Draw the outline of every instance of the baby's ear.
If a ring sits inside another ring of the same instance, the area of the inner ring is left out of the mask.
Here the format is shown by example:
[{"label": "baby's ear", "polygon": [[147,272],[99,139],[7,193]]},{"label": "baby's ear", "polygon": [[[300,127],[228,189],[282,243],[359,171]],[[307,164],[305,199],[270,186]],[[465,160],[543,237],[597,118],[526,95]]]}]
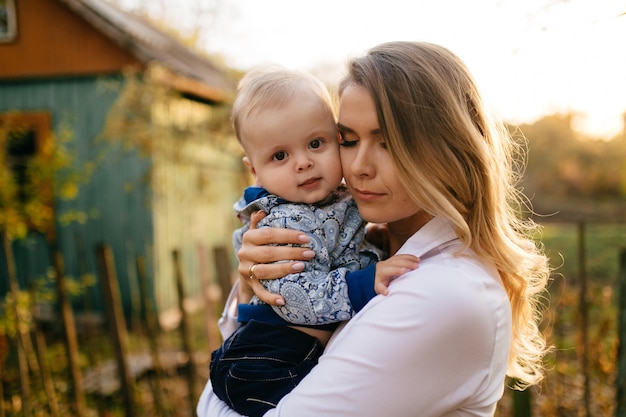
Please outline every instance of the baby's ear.
[{"label": "baby's ear", "polygon": [[252,174],[256,182],[257,178],[256,171],[252,163],[248,157],[246,156],[245,155],[242,159],[242,160],[244,164],[249,170],[251,174]]}]

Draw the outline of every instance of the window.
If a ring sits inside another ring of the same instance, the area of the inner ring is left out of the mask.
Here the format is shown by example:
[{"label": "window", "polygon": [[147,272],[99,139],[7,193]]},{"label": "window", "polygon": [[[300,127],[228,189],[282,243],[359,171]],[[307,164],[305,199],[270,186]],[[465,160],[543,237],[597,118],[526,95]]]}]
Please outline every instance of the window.
[{"label": "window", "polygon": [[17,36],[17,18],[16,13],[15,0],[0,0],[0,43],[6,43],[13,42]]},{"label": "window", "polygon": [[[53,213],[53,179],[46,172],[45,166],[49,164],[51,156],[50,115],[46,112],[15,112],[11,113],[0,113],[0,150],[4,164],[2,168],[6,174],[5,181],[12,179],[15,189],[13,203],[22,208],[28,219],[30,229],[42,229],[39,226],[50,220]],[[39,169],[30,169],[37,165]]]},{"label": "window", "polygon": [[18,198],[21,203],[26,203],[27,196],[25,191],[28,185],[29,181],[27,169],[29,161],[35,156],[37,151],[36,136],[36,131],[30,126],[21,126],[16,129],[12,129],[7,132],[6,143],[6,160],[9,167],[13,174],[15,183],[18,187]]}]

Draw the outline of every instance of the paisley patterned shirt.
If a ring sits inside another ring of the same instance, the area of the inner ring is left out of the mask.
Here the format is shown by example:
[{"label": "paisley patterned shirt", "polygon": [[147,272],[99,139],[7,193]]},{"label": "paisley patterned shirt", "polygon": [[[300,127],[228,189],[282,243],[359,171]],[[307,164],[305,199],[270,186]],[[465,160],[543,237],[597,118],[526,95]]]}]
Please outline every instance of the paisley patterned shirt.
[{"label": "paisley patterned shirt", "polygon": [[[243,233],[248,230],[251,214],[261,209],[268,215],[259,222],[258,227],[273,227],[294,229],[306,233],[310,239],[308,246],[316,253],[315,258],[305,263],[305,268],[301,273],[291,274],[279,279],[261,281],[264,287],[271,292],[282,295],[285,300],[285,306],[272,306],[274,312],[289,323],[301,325],[321,325],[348,320],[354,313],[348,294],[346,276],[348,272],[364,269],[381,258],[382,253],[364,240],[365,222],[361,217],[353,200],[345,187],[341,186],[323,201],[315,204],[291,203],[271,194],[259,187],[247,187],[243,197],[234,206],[239,218],[244,222],[244,226],[234,232],[233,237],[235,251],[239,250]],[[265,304],[254,296],[250,303],[254,305]]]}]

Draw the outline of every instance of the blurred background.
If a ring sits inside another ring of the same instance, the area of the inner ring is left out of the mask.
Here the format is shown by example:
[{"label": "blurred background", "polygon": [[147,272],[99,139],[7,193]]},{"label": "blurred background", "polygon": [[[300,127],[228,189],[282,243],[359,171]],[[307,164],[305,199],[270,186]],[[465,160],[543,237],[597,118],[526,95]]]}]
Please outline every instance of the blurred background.
[{"label": "blurred background", "polygon": [[625,5],[623,1],[556,0],[481,0],[466,2],[457,0],[423,1],[322,0],[318,2],[278,0],[178,1],[114,0],[118,5],[149,16],[167,26],[174,28],[194,46],[222,59],[230,66],[244,70],[262,62],[275,62],[313,72],[332,84],[340,77],[347,58],[361,54],[378,43],[397,40],[415,40],[435,42],[448,47],[466,62],[496,112],[512,123],[532,122],[542,116],[558,112],[576,112],[576,128],[586,133],[610,137],[621,131],[626,91],[626,56],[622,53],[626,42]]},{"label": "blurred background", "polygon": [[554,0],[401,1],[175,0],[0,0],[0,230],[2,237],[0,265],[0,416],[191,416],[201,390],[207,380],[209,353],[222,342],[215,326],[234,276],[237,260],[232,252],[231,233],[238,225],[231,207],[250,180],[241,161],[242,152],[231,131],[229,111],[237,81],[249,68],[267,61],[310,71],[334,88],[348,59],[381,42],[397,40],[433,41],[449,48],[468,64],[492,109],[528,147],[522,188],[533,206],[527,214],[543,225],[543,234],[536,239],[546,246],[555,273],[545,300],[544,326],[554,350],[547,359],[550,371],[542,385],[520,393],[507,389],[498,409],[497,416],[626,416],[626,355],[620,342],[626,335],[626,269],[626,1]]}]

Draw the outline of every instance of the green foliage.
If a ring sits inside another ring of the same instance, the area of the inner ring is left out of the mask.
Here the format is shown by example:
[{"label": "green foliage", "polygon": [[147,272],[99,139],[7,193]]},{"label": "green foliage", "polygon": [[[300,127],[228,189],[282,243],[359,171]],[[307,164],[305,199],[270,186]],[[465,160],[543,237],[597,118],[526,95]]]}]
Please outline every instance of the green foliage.
[{"label": "green foliage", "polygon": [[124,150],[139,150],[142,154],[165,158],[187,163],[194,163],[194,157],[183,153],[184,148],[183,143],[195,143],[200,147],[206,147],[208,140],[213,147],[229,152],[240,152],[238,143],[234,139],[230,119],[230,103],[210,106],[186,99],[179,93],[160,82],[153,80],[150,74],[159,72],[159,67],[155,65],[142,76],[133,72],[127,72],[123,82],[102,81],[101,88],[116,90],[120,96],[113,105],[107,117],[100,139],[122,144]]},{"label": "green foliage", "polygon": [[20,292],[15,296],[11,293],[7,293],[3,303],[3,307],[0,311],[3,313],[0,317],[0,336],[7,336],[11,338],[15,338],[19,331],[28,332],[32,326],[33,322],[31,313],[32,309],[32,298],[28,292]]},{"label": "green foliage", "polygon": [[[597,411],[592,414],[608,416],[615,397],[614,386],[605,382],[614,380],[616,373],[618,335],[617,328],[618,309],[616,288],[619,275],[619,255],[621,250],[626,250],[626,223],[586,223],[584,229],[584,239],[582,243],[579,224],[545,224],[544,242],[553,266],[561,266],[556,270],[557,276],[551,288],[551,307],[548,319],[553,327],[550,342],[557,348],[550,359],[553,367],[543,388],[543,415],[553,415],[558,407],[575,409],[581,405],[581,392],[576,393],[582,373],[581,362],[582,355],[586,354],[590,389],[592,396],[592,408]],[[584,275],[586,282],[585,302],[587,318],[586,347],[582,342],[581,302],[581,281]],[[581,242],[585,257],[580,259]]]},{"label": "green foliage", "polygon": [[[17,333],[18,327],[24,331],[28,331],[33,328],[33,323],[32,312],[36,303],[55,303],[57,298],[57,294],[55,289],[50,287],[50,283],[56,281],[54,269],[50,268],[47,277],[39,277],[33,281],[33,289],[30,291],[19,291],[15,294],[11,292],[6,293],[4,300],[0,302],[0,336],[6,336],[13,338]],[[78,278],[70,276],[65,276],[65,283],[67,294],[70,299],[79,300],[89,288],[95,285],[97,281],[96,276],[92,274],[86,274]]]},{"label": "green foliage", "polygon": [[[66,124],[62,124],[56,133],[36,131],[26,118],[22,118],[19,112],[14,112],[3,118],[0,128],[0,234],[8,268],[9,291],[0,305],[0,338],[7,336],[12,339],[18,334],[28,333],[33,327],[32,310],[38,301],[54,301],[57,295],[50,284],[57,278],[55,272],[50,268],[47,276],[37,278],[31,291],[20,290],[14,265],[12,246],[14,240],[26,241],[33,233],[45,236],[50,248],[54,248],[56,222],[54,204],[54,199],[67,200],[75,198],[78,194],[81,183],[88,180],[94,168],[94,164],[87,164],[79,170],[70,148],[74,133]],[[85,276],[79,281],[67,277],[69,295],[82,294],[89,285],[93,285],[94,277]],[[74,212],[75,218],[80,216]]]},{"label": "green foliage", "polygon": [[36,232],[50,237],[54,232],[55,224],[54,199],[70,200],[76,197],[81,183],[88,180],[94,168],[93,164],[87,164],[81,169],[77,169],[69,146],[73,138],[73,133],[67,125],[62,124],[56,133],[49,132],[49,140],[42,140],[37,143],[38,149],[26,158],[19,158],[9,152],[9,148],[17,149],[26,146],[28,127],[19,122],[19,112],[8,116],[7,121],[0,128],[0,231],[6,234],[10,240],[23,239],[31,232]]},{"label": "green foliage", "polygon": [[[616,375],[618,337],[617,330],[618,308],[617,303],[618,261],[619,251],[626,248],[626,223],[585,223],[585,254],[586,284],[585,301],[587,318],[586,339],[584,343],[581,315],[581,284],[579,265],[579,229],[577,223],[544,223],[544,232],[541,239],[551,260],[551,265],[556,268],[549,290],[549,302],[543,316],[543,329],[553,350],[546,358],[547,376],[540,386],[530,388],[533,416],[579,416],[584,405],[582,358],[585,354],[590,396],[590,416],[613,417],[616,397],[614,380]],[[507,389],[504,398],[499,404],[496,416],[501,417],[517,416],[513,410],[517,393]]]},{"label": "green foliage", "polygon": [[624,162],[626,158],[626,131],[610,140],[589,137],[581,134],[572,127],[576,116],[572,114],[555,114],[538,119],[535,123],[518,126],[527,139],[529,148],[527,169],[523,185],[527,195],[534,195],[541,199],[544,195],[553,198],[586,198],[623,199],[626,195],[626,171]]},{"label": "green foliage", "polygon": [[61,226],[67,226],[73,223],[77,223],[83,225],[90,219],[98,218],[100,214],[99,210],[94,208],[88,212],[77,210],[67,210],[57,216],[57,220]]},{"label": "green foliage", "polygon": [[[593,277],[596,282],[606,283],[614,280],[618,273],[618,258],[620,248],[626,248],[626,224],[587,223],[585,227],[585,239],[584,243],[586,252],[585,263],[588,276]],[[542,239],[551,262],[552,267],[557,268],[555,272],[565,277],[566,281],[576,282],[580,274],[579,267],[580,263],[578,257],[579,238],[577,225],[572,223],[546,223],[544,227],[544,233]]]}]

